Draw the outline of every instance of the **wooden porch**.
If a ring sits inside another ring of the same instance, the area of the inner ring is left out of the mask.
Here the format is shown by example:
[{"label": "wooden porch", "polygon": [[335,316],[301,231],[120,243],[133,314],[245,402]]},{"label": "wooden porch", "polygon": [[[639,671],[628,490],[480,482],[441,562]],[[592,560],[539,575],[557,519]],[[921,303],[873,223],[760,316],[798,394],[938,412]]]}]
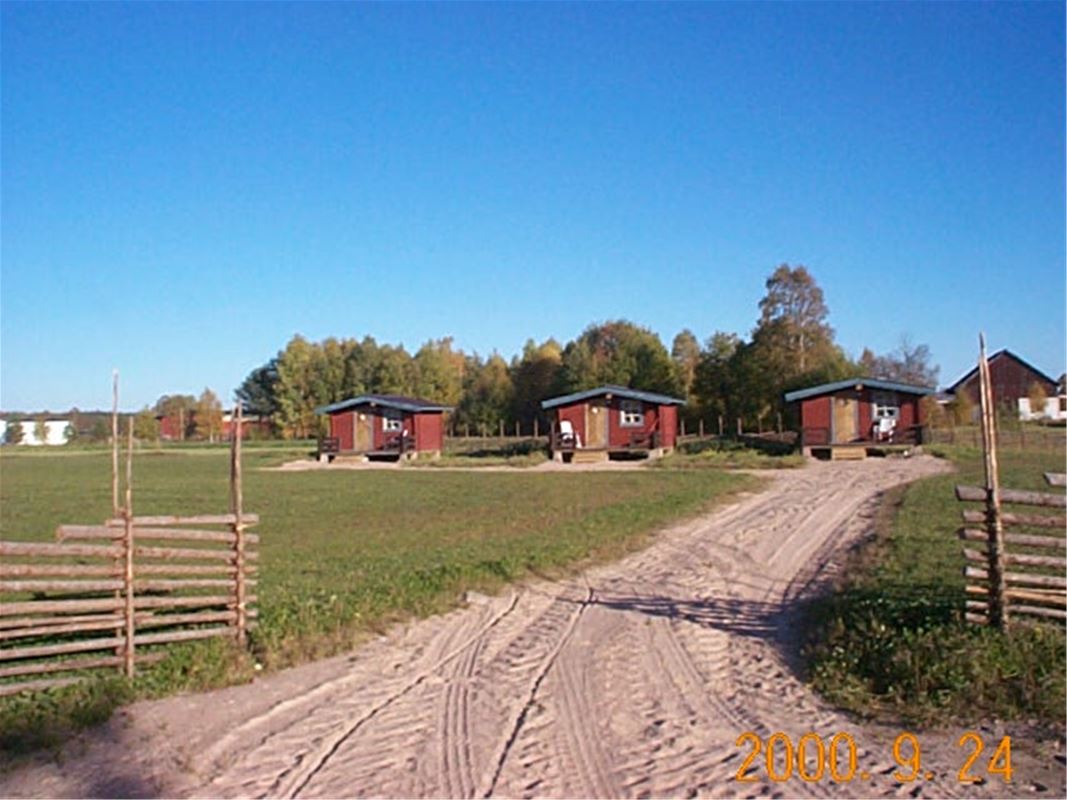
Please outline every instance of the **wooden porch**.
[{"label": "wooden porch", "polygon": [[394,458],[398,460],[411,455],[417,452],[415,437],[410,434],[405,436],[397,433],[386,438],[383,446],[377,449],[365,450],[342,449],[338,437],[323,437],[318,440],[317,456],[320,461],[325,459],[331,461],[338,456],[359,456],[369,458]]}]

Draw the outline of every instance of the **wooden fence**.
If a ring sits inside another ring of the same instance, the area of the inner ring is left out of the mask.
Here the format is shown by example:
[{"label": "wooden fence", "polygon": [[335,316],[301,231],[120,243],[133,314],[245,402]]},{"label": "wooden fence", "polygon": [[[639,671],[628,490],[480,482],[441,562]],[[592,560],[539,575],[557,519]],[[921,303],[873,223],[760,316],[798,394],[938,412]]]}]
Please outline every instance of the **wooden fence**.
[{"label": "wooden fence", "polygon": [[964,525],[957,534],[964,542],[983,544],[984,549],[962,548],[967,563],[964,569],[968,594],[966,618],[969,622],[1007,627],[1009,619],[1016,615],[1067,620],[1067,536],[1065,532],[1067,521],[1063,513],[1039,513],[1003,510],[1002,505],[1064,509],[1065,495],[1004,489],[999,491],[1000,504],[995,504],[985,487],[956,486],[958,500],[982,502],[984,510],[963,510]]},{"label": "wooden fence", "polygon": [[[963,527],[958,534],[964,541],[985,544],[983,551],[964,547],[964,576],[969,581],[982,581],[967,584],[966,593],[984,598],[967,600],[967,621],[1007,629],[1013,614],[1067,620],[1067,538],[1064,513],[1038,513],[1002,510],[1004,504],[1060,509],[1067,507],[1067,497],[1063,494],[1000,489],[997,451],[998,434],[993,407],[993,394],[985,348],[984,336],[980,336],[979,362],[981,426],[985,481],[984,487],[956,486],[958,500],[983,502],[984,510],[963,510],[964,522],[982,527]],[[1051,485],[1064,485],[1063,475],[1045,475]]]},{"label": "wooden fence", "polygon": [[115,670],[132,678],[138,665],[159,660],[163,655],[157,645],[229,635],[242,644],[257,615],[254,608],[259,538],[247,531],[259,518],[242,510],[240,435],[231,442],[231,510],[229,514],[189,516],[134,516],[132,512],[132,431],[127,458],[125,505],[118,505],[117,455],[113,462],[113,505],[119,513],[100,525],[60,525],[55,543],[0,541],[0,695],[71,684],[99,670]]}]

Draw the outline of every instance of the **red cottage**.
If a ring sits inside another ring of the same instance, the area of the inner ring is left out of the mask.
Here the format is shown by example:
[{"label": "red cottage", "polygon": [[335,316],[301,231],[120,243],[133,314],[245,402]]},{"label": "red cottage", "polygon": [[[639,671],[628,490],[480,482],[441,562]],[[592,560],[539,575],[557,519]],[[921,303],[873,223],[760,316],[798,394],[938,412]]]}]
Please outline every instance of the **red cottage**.
[{"label": "red cottage", "polygon": [[671,451],[675,446],[677,423],[677,407],[685,404],[681,399],[619,386],[607,385],[593,389],[546,400],[540,404],[545,411],[553,410],[550,449],[553,460],[569,462],[605,461],[614,456],[630,456],[657,457]]},{"label": "red cottage", "polygon": [[807,455],[828,455],[832,458],[852,457],[863,458],[869,445],[884,446],[918,444],[922,442],[923,411],[920,398],[933,393],[933,389],[876,379],[854,378],[786,393],[785,401],[800,403],[801,446]]},{"label": "red cottage", "polygon": [[420,399],[396,395],[381,395],[367,394],[318,408],[315,413],[329,415],[330,435],[319,442],[319,457],[331,459],[338,455],[354,455],[367,458],[413,459],[419,456],[437,458],[442,451],[444,432],[443,415],[452,408]]}]

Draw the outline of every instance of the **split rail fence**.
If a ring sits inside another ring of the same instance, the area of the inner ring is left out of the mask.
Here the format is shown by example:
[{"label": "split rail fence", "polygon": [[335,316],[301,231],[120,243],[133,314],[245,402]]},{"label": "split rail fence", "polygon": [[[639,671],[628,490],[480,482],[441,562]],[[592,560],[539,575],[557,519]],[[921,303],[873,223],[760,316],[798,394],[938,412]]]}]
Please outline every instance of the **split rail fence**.
[{"label": "split rail fence", "polygon": [[113,474],[114,515],[100,525],[59,525],[55,543],[0,541],[0,696],[75,683],[100,670],[113,670],[132,678],[138,665],[159,661],[165,654],[159,645],[230,635],[242,645],[258,614],[254,608],[259,536],[246,531],[258,522],[258,516],[242,512],[240,434],[231,443],[231,510],[229,514],[186,516],[134,516],[132,509],[132,431],[127,458],[125,504],[119,508],[117,474]]},{"label": "split rail fence", "polygon": [[[956,486],[958,500],[981,502],[983,510],[967,509],[963,511],[964,527],[957,532],[962,541],[983,544],[983,550],[964,546],[966,591],[973,599],[966,600],[966,620],[1007,630],[1013,615],[1067,620],[1067,522],[1063,509],[1067,508],[1067,495],[1000,488],[997,452],[997,432],[992,400],[993,395],[985,349],[984,337],[980,337],[979,365],[981,424],[985,474],[985,486]],[[1005,511],[1003,505],[1045,508],[1053,512]],[[1053,486],[1063,486],[1067,479],[1061,474],[1047,473],[1046,482]]]}]

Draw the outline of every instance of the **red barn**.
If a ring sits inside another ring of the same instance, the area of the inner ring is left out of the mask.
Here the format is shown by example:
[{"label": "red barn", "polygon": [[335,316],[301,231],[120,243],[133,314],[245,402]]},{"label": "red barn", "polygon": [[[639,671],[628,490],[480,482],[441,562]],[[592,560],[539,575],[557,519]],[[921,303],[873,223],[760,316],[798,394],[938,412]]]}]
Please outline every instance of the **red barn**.
[{"label": "red barn", "polygon": [[652,457],[671,451],[675,447],[677,422],[677,406],[684,405],[684,400],[664,395],[636,390],[620,386],[607,385],[593,389],[546,400],[541,403],[542,409],[553,412],[550,446],[552,457],[558,461],[606,461],[612,456],[634,455]]},{"label": "red barn", "polygon": [[346,400],[317,409],[317,413],[329,415],[330,437],[320,442],[319,458],[340,455],[358,455],[366,457],[408,458],[439,456],[443,448],[444,428],[443,415],[452,408],[424,400],[396,395],[382,395],[368,394]]},{"label": "red barn", "polygon": [[922,442],[923,410],[920,399],[933,393],[933,389],[877,379],[855,378],[786,393],[785,401],[800,403],[801,445],[805,452],[826,449],[832,457],[840,457],[846,451],[843,446],[855,446],[856,457],[864,457],[867,445],[917,444]]},{"label": "red barn", "polygon": [[[1031,388],[1035,383],[1039,385],[1048,397],[1056,397],[1058,393],[1058,382],[1006,349],[1002,349],[988,358],[990,377],[993,394],[994,406],[1004,406],[1010,408],[1013,414],[1017,413],[1018,401],[1022,398],[1028,398]],[[978,370],[977,365],[948,388],[947,392],[955,396],[965,392],[976,407],[980,402]]]}]

